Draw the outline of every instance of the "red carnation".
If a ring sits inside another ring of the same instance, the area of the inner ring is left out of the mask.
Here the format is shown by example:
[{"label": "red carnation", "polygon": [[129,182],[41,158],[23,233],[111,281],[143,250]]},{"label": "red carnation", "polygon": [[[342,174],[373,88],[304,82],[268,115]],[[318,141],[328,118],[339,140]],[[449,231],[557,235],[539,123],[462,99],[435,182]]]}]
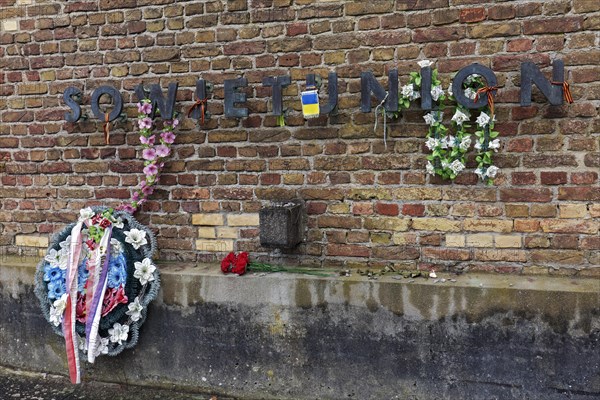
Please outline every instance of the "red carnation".
[{"label": "red carnation", "polygon": [[233,263],[235,262],[236,258],[235,253],[231,252],[222,260],[221,265],[221,269],[223,273],[227,273],[231,272],[231,268]]},{"label": "red carnation", "polygon": [[93,239],[88,239],[86,242],[87,245],[90,250],[92,251],[96,248],[96,244]]},{"label": "red carnation", "polygon": [[102,220],[103,216],[99,214],[96,214],[91,220],[93,225],[95,225],[99,223]]},{"label": "red carnation", "polygon": [[100,222],[100,227],[104,228],[105,229],[111,225],[111,222],[107,219],[106,218],[104,219]]},{"label": "red carnation", "polygon": [[236,274],[238,275],[242,275],[246,272],[246,268],[248,263],[248,253],[246,252],[242,252],[238,254],[238,255],[231,270],[231,272]]},{"label": "red carnation", "polygon": [[236,257],[235,253],[231,252],[222,260],[221,265],[221,269],[223,273],[234,273],[238,275],[242,275],[246,272],[246,268],[248,263],[248,252],[241,252]]}]

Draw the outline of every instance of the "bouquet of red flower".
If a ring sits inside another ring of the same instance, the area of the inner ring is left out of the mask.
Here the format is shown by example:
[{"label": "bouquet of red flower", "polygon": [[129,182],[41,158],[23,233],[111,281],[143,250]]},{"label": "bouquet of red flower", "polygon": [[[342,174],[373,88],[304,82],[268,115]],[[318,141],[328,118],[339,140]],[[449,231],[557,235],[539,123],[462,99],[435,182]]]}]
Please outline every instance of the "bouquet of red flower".
[{"label": "bouquet of red flower", "polygon": [[254,272],[285,272],[321,276],[329,276],[331,275],[319,270],[307,268],[286,268],[253,261],[249,261],[249,256],[247,252],[241,252],[236,255],[234,252],[230,252],[221,262],[221,269],[224,274],[233,273],[239,275],[244,275],[247,271]]}]

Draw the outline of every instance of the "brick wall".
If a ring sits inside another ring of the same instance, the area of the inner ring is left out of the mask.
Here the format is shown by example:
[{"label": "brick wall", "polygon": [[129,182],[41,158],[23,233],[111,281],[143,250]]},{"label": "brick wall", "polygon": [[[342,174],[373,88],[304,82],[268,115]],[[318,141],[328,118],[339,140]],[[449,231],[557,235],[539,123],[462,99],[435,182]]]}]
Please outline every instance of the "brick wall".
[{"label": "brick wall", "polygon": [[[423,268],[436,265],[438,269],[600,275],[600,184],[598,178],[600,163],[600,42],[600,5],[596,0],[487,2],[474,0],[399,0],[377,1],[295,0],[226,0],[208,1],[134,0],[66,1],[0,0],[0,249],[4,252],[31,252],[47,245],[47,237],[75,219],[79,208],[94,204],[118,205],[141,177],[140,146],[134,127],[133,87],[140,84],[180,82],[177,109],[185,113],[192,103],[196,79],[202,78],[215,84],[208,107],[212,117],[201,129],[195,120],[184,120],[159,190],[138,216],[157,231],[162,259],[211,260],[233,249],[268,255],[258,242],[258,210],[274,200],[303,199],[308,213],[306,243],[285,257],[288,261],[329,266]],[[381,128],[373,132],[374,113],[360,113],[360,72],[371,70],[384,86],[388,69],[398,67],[402,85],[421,59],[435,60],[445,87],[458,69],[475,61],[492,68],[498,77],[497,116],[502,146],[495,159],[501,171],[491,188],[478,182],[472,167],[452,184],[426,175],[423,111],[415,107],[388,124],[388,146],[384,146]],[[130,120],[114,125],[110,145],[104,145],[100,122],[93,118],[66,124],[62,92],[71,85],[84,91],[83,108],[91,117],[89,102],[92,90],[107,83],[122,92]],[[531,60],[548,73],[555,58],[563,59],[576,104],[551,107],[535,88],[531,107],[519,107],[519,62]],[[318,73],[325,79],[330,71],[339,73],[339,113],[306,122],[301,115],[298,96],[307,73]],[[249,118],[237,119],[223,117],[224,79],[247,77]],[[279,127],[271,111],[270,89],[261,85],[263,77],[290,74],[293,84],[284,89],[285,127]]]}]

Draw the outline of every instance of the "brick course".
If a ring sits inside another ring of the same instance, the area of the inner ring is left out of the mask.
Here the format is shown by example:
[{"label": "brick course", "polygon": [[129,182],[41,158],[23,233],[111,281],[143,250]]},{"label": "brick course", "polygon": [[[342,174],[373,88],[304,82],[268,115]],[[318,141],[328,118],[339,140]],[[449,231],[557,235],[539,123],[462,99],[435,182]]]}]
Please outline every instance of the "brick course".
[{"label": "brick course", "polygon": [[[205,260],[216,252],[247,250],[268,259],[269,250],[259,247],[257,211],[276,200],[303,199],[307,209],[307,241],[282,260],[310,265],[422,268],[508,272],[556,273],[600,276],[598,261],[600,181],[600,75],[598,70],[600,15],[598,2],[584,0],[497,2],[450,0],[420,1],[252,0],[174,1],[96,0],[51,3],[21,0],[0,4],[0,251],[13,253],[45,246],[45,239],[76,217],[79,208],[90,204],[118,205],[140,180],[139,143],[135,130],[134,87],[140,84],[179,82],[177,110],[183,113],[192,105],[196,79],[202,78],[215,84],[208,105],[211,116],[203,128],[194,120],[184,120],[157,192],[138,215],[158,233],[161,259]],[[495,157],[501,169],[493,187],[480,184],[470,169],[452,184],[426,175],[423,112],[415,106],[388,124],[387,146],[380,129],[373,133],[374,113],[360,113],[360,72],[370,70],[385,87],[389,68],[398,67],[402,85],[425,56],[435,61],[445,88],[459,68],[476,61],[494,69],[501,87],[496,107],[502,147]],[[62,94],[69,85],[84,90],[82,110],[91,116],[89,101],[92,90],[104,84],[116,87],[123,95],[128,121],[114,124],[110,145],[104,145],[101,122],[92,118],[73,124],[65,122]],[[548,75],[552,59],[563,59],[576,104],[551,107],[535,87],[531,107],[518,106],[521,61],[533,61]],[[329,71],[338,72],[340,93],[337,114],[306,121],[300,115],[298,94],[308,73],[319,73],[325,82]],[[248,119],[226,118],[223,113],[223,80],[241,76],[248,78]],[[261,86],[263,76],[290,75],[293,83],[283,90],[287,124],[282,129],[271,112],[270,89]]]}]

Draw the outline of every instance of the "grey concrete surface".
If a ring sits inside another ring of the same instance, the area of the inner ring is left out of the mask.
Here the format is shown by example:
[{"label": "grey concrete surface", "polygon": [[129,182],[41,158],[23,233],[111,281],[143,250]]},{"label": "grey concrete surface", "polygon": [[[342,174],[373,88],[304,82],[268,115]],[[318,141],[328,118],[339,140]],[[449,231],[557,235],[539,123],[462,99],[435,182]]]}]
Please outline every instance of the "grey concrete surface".
[{"label": "grey concrete surface", "polygon": [[[446,282],[388,276],[375,281],[361,276],[323,278],[286,274],[235,276],[221,274],[216,266],[162,265],[163,289],[152,306],[137,347],[114,358],[101,357],[94,366],[84,365],[84,380],[171,387],[250,399],[525,399],[600,399],[600,281],[588,279],[486,275],[444,276]],[[0,267],[0,365],[55,374],[67,373],[63,340],[53,334],[41,314],[32,291],[34,262],[5,262]]]},{"label": "grey concrete surface", "polygon": [[67,378],[60,376],[12,370],[0,367],[0,400],[236,400],[230,397],[223,397],[205,393],[186,393],[175,390],[143,387],[123,384],[115,384],[100,382],[87,382],[80,385],[72,385]]}]

